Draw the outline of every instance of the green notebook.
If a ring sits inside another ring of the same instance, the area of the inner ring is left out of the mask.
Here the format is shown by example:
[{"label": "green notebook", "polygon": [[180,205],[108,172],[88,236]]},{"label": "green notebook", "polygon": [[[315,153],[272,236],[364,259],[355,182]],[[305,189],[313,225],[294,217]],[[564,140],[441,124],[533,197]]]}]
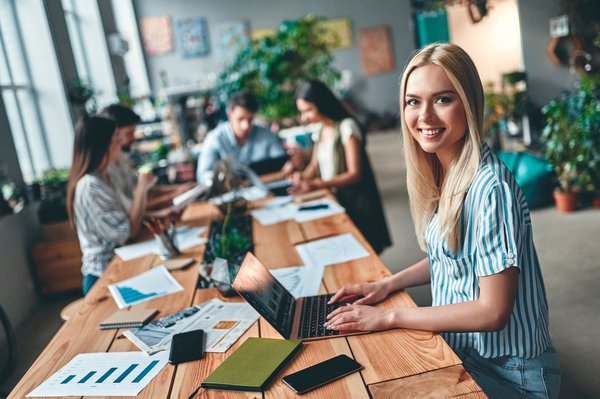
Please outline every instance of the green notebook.
[{"label": "green notebook", "polygon": [[298,340],[291,340],[260,338],[251,337],[246,341],[203,381],[201,386],[206,388],[245,391],[263,391],[274,376],[293,356],[302,347],[302,342]]}]

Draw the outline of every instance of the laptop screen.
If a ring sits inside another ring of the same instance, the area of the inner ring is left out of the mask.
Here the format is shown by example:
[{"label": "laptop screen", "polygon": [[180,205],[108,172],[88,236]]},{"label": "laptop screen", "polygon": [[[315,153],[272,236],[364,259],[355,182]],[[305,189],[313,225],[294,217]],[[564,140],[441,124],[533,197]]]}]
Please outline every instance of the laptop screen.
[{"label": "laptop screen", "polygon": [[285,338],[289,337],[291,332],[295,299],[272,275],[260,261],[249,252],[243,262],[232,285],[235,290],[258,312]]},{"label": "laptop screen", "polygon": [[284,155],[277,157],[273,158],[269,158],[258,161],[253,162],[248,165],[257,175],[262,175],[275,172],[279,172],[283,168],[284,164],[288,161],[289,157],[286,153]]}]

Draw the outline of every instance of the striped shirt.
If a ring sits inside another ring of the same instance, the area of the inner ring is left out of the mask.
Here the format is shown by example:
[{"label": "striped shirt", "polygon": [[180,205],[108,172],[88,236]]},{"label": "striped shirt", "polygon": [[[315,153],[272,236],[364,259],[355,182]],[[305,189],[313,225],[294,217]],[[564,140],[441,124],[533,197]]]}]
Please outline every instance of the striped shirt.
[{"label": "striped shirt", "polygon": [[122,151],[118,160],[110,164],[106,172],[126,211],[130,210],[132,206],[135,186],[136,187],[138,178],[128,153]]},{"label": "striped shirt", "polygon": [[83,255],[81,268],[83,275],[101,276],[114,255],[114,248],[121,245],[127,240],[130,230],[129,218],[115,191],[96,173],[91,173],[83,176],[77,183],[74,198],[74,209],[75,223],[81,248]]},{"label": "striped shirt", "polygon": [[507,325],[500,331],[490,332],[443,333],[444,337],[453,349],[473,348],[483,357],[516,356],[526,358],[536,357],[546,349],[550,342],[548,327],[548,307],[542,275],[533,239],[530,215],[526,200],[513,176],[503,163],[491,152],[488,146],[483,144],[481,166],[466,194],[461,217],[463,244],[458,253],[452,253],[440,234],[438,214],[434,214],[425,231],[431,276],[433,306],[437,306],[477,300],[480,294],[479,278],[498,273],[511,266],[519,268],[518,285],[514,307]]}]

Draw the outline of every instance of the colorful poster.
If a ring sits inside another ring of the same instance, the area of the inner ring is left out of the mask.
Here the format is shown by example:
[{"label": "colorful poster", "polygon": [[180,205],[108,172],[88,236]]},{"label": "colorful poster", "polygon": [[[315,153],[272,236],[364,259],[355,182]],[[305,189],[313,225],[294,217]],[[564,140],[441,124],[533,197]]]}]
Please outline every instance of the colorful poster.
[{"label": "colorful poster", "polygon": [[249,24],[247,21],[239,20],[223,22],[217,26],[217,31],[218,55],[224,66],[232,63],[240,50],[246,47],[250,42],[250,33]]},{"label": "colorful poster", "polygon": [[339,18],[337,19],[331,19],[320,22],[320,26],[326,30],[325,39],[330,49],[341,49],[353,47],[353,42],[351,24],[349,18]]},{"label": "colorful poster", "polygon": [[151,56],[167,54],[173,52],[174,48],[172,31],[171,26],[171,16],[157,16],[155,17],[146,17],[141,19],[140,24],[140,29],[145,53]]},{"label": "colorful poster", "polygon": [[389,27],[385,26],[370,28],[361,30],[359,34],[359,49],[362,68],[365,75],[373,75],[387,72],[394,71],[395,66],[391,42],[391,38]]},{"label": "colorful poster", "polygon": [[202,56],[209,54],[209,43],[206,19],[201,17],[191,17],[193,18],[180,19],[175,22],[175,32],[178,48],[182,55],[187,58]]}]

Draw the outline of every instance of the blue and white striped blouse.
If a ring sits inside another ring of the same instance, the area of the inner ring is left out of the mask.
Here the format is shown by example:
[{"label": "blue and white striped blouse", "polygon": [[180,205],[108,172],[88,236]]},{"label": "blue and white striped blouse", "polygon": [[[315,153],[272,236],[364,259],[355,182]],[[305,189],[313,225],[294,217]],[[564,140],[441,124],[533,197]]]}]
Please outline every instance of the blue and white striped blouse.
[{"label": "blue and white striped blouse", "polygon": [[130,224],[128,215],[120,201],[116,191],[105,182],[95,173],[90,173],[83,176],[78,182],[76,186],[73,205],[75,218],[75,223],[83,255],[81,268],[83,275],[101,276],[114,255],[114,248],[121,245],[127,240],[130,230]]},{"label": "blue and white striped blouse", "polygon": [[462,232],[464,238],[462,248],[454,254],[438,232],[439,218],[434,214],[425,231],[430,266],[433,306],[438,306],[476,300],[480,296],[479,277],[496,274],[511,266],[519,268],[518,287],[514,308],[505,329],[493,332],[443,333],[444,337],[453,349],[473,348],[483,357],[517,356],[527,358],[537,357],[550,343],[548,327],[548,306],[539,263],[533,240],[530,214],[526,200],[513,176],[503,163],[491,151],[484,143],[481,153],[482,157],[481,166],[466,194],[461,219]]}]

